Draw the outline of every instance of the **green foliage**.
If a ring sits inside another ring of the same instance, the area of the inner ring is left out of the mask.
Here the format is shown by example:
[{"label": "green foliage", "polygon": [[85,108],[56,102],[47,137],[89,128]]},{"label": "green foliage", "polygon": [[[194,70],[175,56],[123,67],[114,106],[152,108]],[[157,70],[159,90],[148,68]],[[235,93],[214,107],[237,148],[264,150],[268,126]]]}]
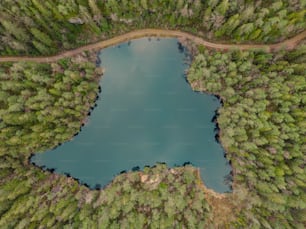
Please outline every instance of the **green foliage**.
[{"label": "green foliage", "polygon": [[[0,204],[0,227],[10,226],[19,228],[38,227],[61,227],[65,225],[69,228],[119,228],[135,228],[135,223],[142,228],[148,227],[153,228],[184,227],[197,227],[200,222],[203,226],[208,225],[208,220],[211,216],[210,207],[204,197],[203,189],[197,184],[199,178],[195,178],[197,171],[193,168],[183,168],[169,169],[165,166],[158,165],[147,169],[148,175],[141,172],[132,172],[118,176],[110,185],[103,190],[97,191],[91,191],[78,184],[73,180],[55,174],[51,174],[34,167],[28,172],[29,167],[15,161],[14,168],[10,168],[10,175],[1,178],[0,191],[1,195]],[[13,201],[7,199],[7,192],[14,194]],[[187,180],[192,173],[194,177],[193,181]],[[37,178],[30,181],[29,176]],[[161,195],[165,195],[165,199],[161,199]],[[11,176],[16,180],[10,181]]]},{"label": "green foliage", "polygon": [[1,155],[8,155],[18,153],[21,148],[25,155],[35,152],[54,147],[61,142],[69,140],[80,128],[82,121],[92,105],[98,92],[98,77],[94,74],[95,66],[91,64],[79,64],[67,59],[66,61],[68,68],[65,72],[61,63],[48,64],[20,63],[16,63],[9,67],[0,66],[2,74],[0,80],[1,94],[3,98],[0,104],[0,115],[1,119],[0,136],[1,141],[0,143]]},{"label": "green foliage", "polygon": [[0,55],[10,55],[23,54],[30,55],[53,54],[66,49],[70,49],[94,41],[98,38],[107,38],[123,32],[139,28],[164,28],[179,29],[195,33],[207,34],[208,38],[214,38],[226,39],[237,42],[250,41],[273,42],[284,39],[306,28],[305,17],[305,3],[298,1],[289,2],[284,0],[276,1],[239,1],[217,0],[212,1],[188,0],[171,1],[157,0],[152,1],[144,0],[120,1],[109,0],[105,1],[92,0],[50,1],[27,0],[25,1],[17,1],[14,8],[12,1],[1,1],[0,6],[1,11],[0,22],[0,34],[1,38]]},{"label": "green foliage", "polygon": [[306,57],[305,45],[301,45],[298,49],[285,54],[277,53],[273,55],[258,51],[232,51],[225,53],[204,51],[196,57],[189,71],[188,80],[195,89],[220,95],[225,105],[219,111],[218,123],[221,130],[221,141],[227,152],[227,157],[232,163],[235,172],[234,176],[235,182],[246,187],[249,191],[249,199],[257,199],[252,205],[252,211],[237,219],[236,226],[247,220],[257,228],[278,228],[280,224],[287,228],[293,228],[297,225],[302,225],[306,221],[299,217],[306,209],[305,192],[305,182],[306,178],[304,165],[305,150],[304,146],[305,142],[305,104],[304,95],[306,88],[305,74],[306,70],[304,62],[299,61]]},{"label": "green foliage", "polygon": [[112,183],[103,190],[96,191],[90,190],[79,184],[75,180],[39,169],[29,164],[28,159],[31,153],[44,151],[72,138],[79,129],[96,98],[98,92],[99,72],[95,65],[85,59],[81,63],[77,57],[63,60],[50,64],[42,64],[27,62],[0,65],[0,86],[1,90],[0,117],[0,228],[135,228],[135,222],[138,227],[166,228],[178,226],[183,227],[195,227],[199,221],[205,226],[211,216],[210,207],[206,201],[195,170],[191,167],[170,169],[164,164],[158,164],[151,168],[147,167],[144,172],[132,172],[116,177]]},{"label": "green foliage", "polygon": [[[141,172],[133,172],[120,175],[104,190],[91,191],[71,179],[44,171],[28,164],[28,159],[31,153],[44,151],[70,139],[78,131],[95,99],[98,91],[98,75],[94,64],[86,60],[80,63],[75,59],[64,59],[51,64],[21,63],[1,63],[0,68],[0,228],[201,228],[207,228],[212,221],[211,207],[206,201],[194,171],[190,168],[168,169],[166,165],[158,164]],[[235,183],[249,191],[244,197],[242,209],[232,226],[239,228],[302,228],[305,224],[306,201],[305,192],[305,124],[305,70],[306,49],[303,45],[291,52],[271,54],[255,51],[244,52],[234,51],[226,53],[210,52],[203,47],[199,48],[200,53],[195,59],[189,71],[188,79],[194,89],[221,95],[225,105],[219,110],[218,122],[221,130],[221,141],[234,168]],[[47,1],[32,0],[16,1],[5,0],[0,2],[0,55],[49,55],[101,39],[105,39],[137,28],[163,28],[178,29],[217,39],[235,42],[255,41],[262,42],[277,42],[305,29],[305,1],[266,1],[190,0],[166,1],[162,0],[102,1],[91,0]]]}]

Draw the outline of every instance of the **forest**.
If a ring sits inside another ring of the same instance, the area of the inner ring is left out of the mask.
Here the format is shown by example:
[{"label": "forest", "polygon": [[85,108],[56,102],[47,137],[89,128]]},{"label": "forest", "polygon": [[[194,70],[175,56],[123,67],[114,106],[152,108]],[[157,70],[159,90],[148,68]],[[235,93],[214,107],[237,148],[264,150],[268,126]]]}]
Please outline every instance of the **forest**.
[{"label": "forest", "polygon": [[191,167],[170,169],[164,164],[158,164],[152,168],[147,167],[142,171],[135,171],[120,175],[105,189],[90,190],[75,179],[53,173],[52,169],[43,170],[29,163],[29,158],[33,153],[42,152],[55,147],[72,138],[86,121],[87,114],[95,107],[95,102],[99,95],[99,80],[103,70],[95,65],[96,53],[84,53],[72,58],[62,59],[56,63],[47,63],[43,64],[30,62],[6,63],[0,65],[0,180],[0,228],[129,228],[133,228],[137,222],[137,227],[165,228],[181,226],[192,228],[199,226],[205,227],[213,218],[199,179],[196,168]]},{"label": "forest", "polygon": [[0,4],[0,55],[50,55],[64,49],[71,49],[95,41],[108,38],[129,31],[142,28],[155,28],[178,29],[215,41],[244,43],[251,42],[274,42],[283,40],[301,31],[305,30],[306,26],[305,22],[306,2],[302,0],[289,1],[285,0],[274,1],[270,0],[259,0],[255,1],[241,0],[230,1],[226,0],[180,0],[176,1],[154,0],[71,0],[64,1],[56,0],[43,1],[39,0],[2,0]]},{"label": "forest", "polygon": [[218,95],[222,98],[223,106],[218,111],[218,123],[220,130],[220,140],[233,167],[234,186],[233,191],[238,193],[240,189],[248,190],[247,202],[249,210],[241,213],[238,226],[244,228],[251,224],[255,228],[303,228],[305,224],[306,207],[305,141],[306,99],[305,95],[306,87],[305,71],[306,73],[306,41],[295,50],[290,52],[282,52],[271,54],[260,51],[239,51],[235,50],[223,53],[210,51],[201,48],[201,52],[196,56],[188,74],[188,80],[194,90]]},{"label": "forest", "polygon": [[[0,64],[0,228],[207,228],[304,228],[306,221],[306,183],[305,158],[306,114],[305,110],[306,96],[305,62],[306,58],[306,40],[292,51],[281,50],[275,53],[268,53],[258,50],[243,51],[231,50],[224,52],[209,50],[202,46],[198,47],[187,75],[187,79],[193,90],[217,95],[221,97],[223,105],[218,111],[217,120],[220,141],[233,168],[233,193],[224,194],[225,199],[216,200],[202,188],[202,183],[195,168],[189,165],[170,169],[164,164],[147,167],[142,171],[133,171],[119,175],[104,189],[91,190],[73,178],[55,174],[51,170],[38,168],[29,163],[29,157],[34,153],[46,151],[72,139],[81,129],[100,94],[99,82],[103,71],[96,64],[96,52],[84,52],[77,56],[50,63],[10,62]],[[31,56],[50,55],[140,28],[158,28],[182,30],[215,42],[232,43],[274,43],[293,36],[306,29],[306,1],[301,1],[193,0],[166,1],[162,0],[69,0],[65,1],[15,0],[1,0],[0,5],[0,56]],[[231,210],[223,214],[218,210],[226,207]]]}]

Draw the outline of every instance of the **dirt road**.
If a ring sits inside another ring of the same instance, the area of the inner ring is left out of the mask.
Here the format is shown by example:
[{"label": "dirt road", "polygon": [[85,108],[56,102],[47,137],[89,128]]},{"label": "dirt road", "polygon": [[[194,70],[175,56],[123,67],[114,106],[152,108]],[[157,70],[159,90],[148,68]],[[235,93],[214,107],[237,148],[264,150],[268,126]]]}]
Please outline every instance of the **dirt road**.
[{"label": "dirt road", "polygon": [[140,30],[137,30],[121,35],[115,37],[110,39],[87,45],[71,50],[63,52],[53,56],[31,57],[24,56],[0,57],[0,62],[32,61],[35,62],[53,62],[58,60],[64,57],[70,57],[87,50],[97,50],[117,44],[126,41],[137,38],[144,37],[176,37],[181,38],[188,39],[200,45],[213,49],[221,50],[236,49],[244,50],[253,49],[263,49],[269,52],[272,51],[276,51],[283,48],[286,49],[292,49],[302,40],[306,37],[306,31],[299,34],[294,37],[279,43],[273,44],[231,44],[213,43],[205,40],[201,38],[190,34],[185,32],[174,30],[150,29],[144,29]]}]

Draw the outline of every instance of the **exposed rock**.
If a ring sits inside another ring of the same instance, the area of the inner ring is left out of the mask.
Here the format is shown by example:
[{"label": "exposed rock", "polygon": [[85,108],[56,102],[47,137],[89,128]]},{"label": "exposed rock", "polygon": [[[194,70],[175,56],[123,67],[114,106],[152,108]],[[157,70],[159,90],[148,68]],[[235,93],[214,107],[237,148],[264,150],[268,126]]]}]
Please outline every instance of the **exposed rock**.
[{"label": "exposed rock", "polygon": [[93,198],[93,192],[88,192],[85,197],[85,202],[86,204],[90,204],[92,202]]},{"label": "exposed rock", "polygon": [[68,21],[73,24],[84,24],[84,21],[80,18],[79,18],[73,17],[75,18],[70,18]]},{"label": "exposed rock", "polygon": [[143,183],[147,181],[149,176],[144,174],[142,174],[141,177],[141,182]]},{"label": "exposed rock", "polygon": [[112,21],[118,21],[118,18],[116,14],[112,13],[110,16]]},{"label": "exposed rock", "polygon": [[105,71],[106,70],[102,67],[97,67],[95,71],[95,73],[99,75],[103,75]]},{"label": "exposed rock", "polygon": [[126,19],[122,18],[118,20],[121,22],[123,22],[127,24],[131,24],[133,21],[133,19]]}]

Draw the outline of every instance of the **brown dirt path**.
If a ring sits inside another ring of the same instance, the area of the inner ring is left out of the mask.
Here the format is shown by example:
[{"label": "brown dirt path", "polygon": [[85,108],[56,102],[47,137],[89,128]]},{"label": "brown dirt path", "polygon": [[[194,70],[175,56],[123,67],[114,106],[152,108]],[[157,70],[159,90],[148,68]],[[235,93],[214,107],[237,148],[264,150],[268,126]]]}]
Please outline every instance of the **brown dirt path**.
[{"label": "brown dirt path", "polygon": [[117,44],[123,42],[133,39],[143,37],[174,37],[188,39],[200,45],[210,48],[218,50],[238,49],[242,50],[255,49],[263,49],[269,52],[278,50],[283,48],[288,50],[292,49],[302,40],[306,37],[306,31],[303,32],[289,39],[279,43],[273,44],[231,44],[213,43],[205,40],[201,38],[185,32],[174,30],[150,29],[143,29],[141,30],[137,30],[121,35],[115,37],[110,39],[87,45],[71,50],[63,52],[53,56],[37,57],[19,56],[5,57],[7,56],[0,57],[0,62],[32,61],[35,62],[53,62],[65,57],[70,57],[85,51],[90,50],[97,50]]}]

